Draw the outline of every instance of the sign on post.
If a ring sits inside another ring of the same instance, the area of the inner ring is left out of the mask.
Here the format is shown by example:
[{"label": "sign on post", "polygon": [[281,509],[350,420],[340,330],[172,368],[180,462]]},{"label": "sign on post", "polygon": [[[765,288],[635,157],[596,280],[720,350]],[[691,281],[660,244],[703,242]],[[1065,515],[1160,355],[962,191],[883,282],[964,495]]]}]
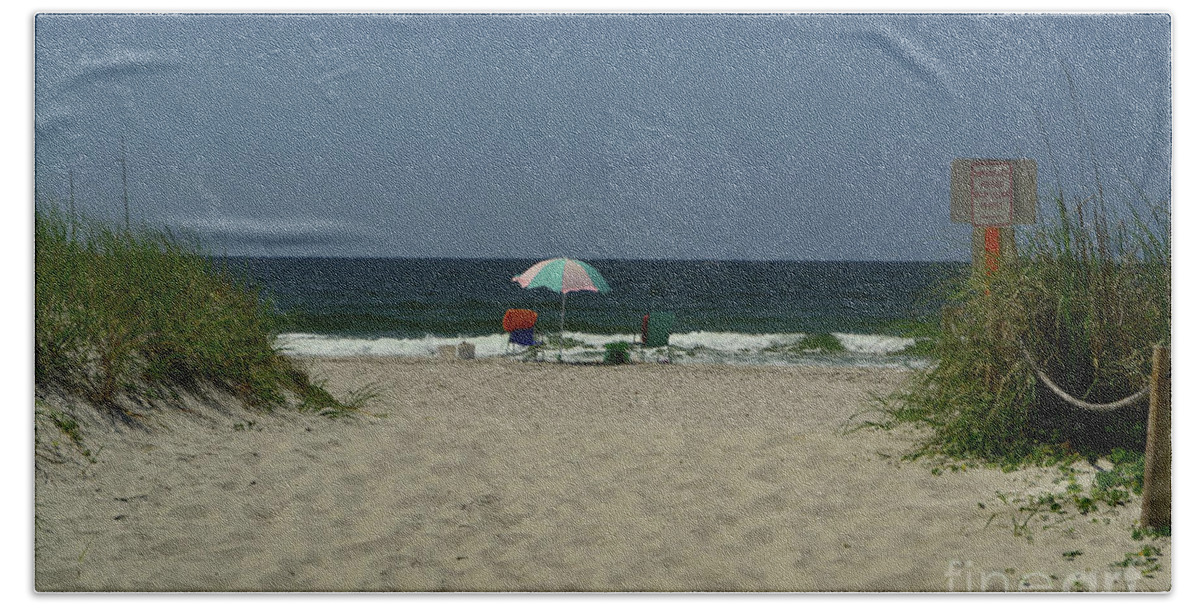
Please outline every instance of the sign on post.
[{"label": "sign on post", "polygon": [[1037,172],[1036,161],[1029,159],[999,159],[959,158],[951,163],[951,221],[969,223],[979,227],[1035,223],[1037,206]]},{"label": "sign on post", "polygon": [[960,158],[951,163],[951,221],[973,224],[973,262],[977,268],[984,267],[989,275],[997,271],[1001,257],[1009,257],[1015,254],[1015,239],[1012,228],[1013,224],[1033,224],[1036,220],[1037,198],[1036,186],[1037,180],[1036,162],[1031,159],[1004,159]]}]

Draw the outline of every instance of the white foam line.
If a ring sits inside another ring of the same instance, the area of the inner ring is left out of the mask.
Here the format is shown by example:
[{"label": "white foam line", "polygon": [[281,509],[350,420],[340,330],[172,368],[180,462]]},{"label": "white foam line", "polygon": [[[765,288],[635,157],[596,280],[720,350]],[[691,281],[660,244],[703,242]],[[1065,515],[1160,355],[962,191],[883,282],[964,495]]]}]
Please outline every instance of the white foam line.
[{"label": "white foam line", "polygon": [[[837,333],[832,334],[847,349],[844,355],[798,355],[792,352],[766,352],[773,347],[795,344],[806,336],[800,333],[751,334],[697,331],[671,335],[670,340],[673,350],[672,360],[684,363],[743,364],[758,365],[806,365],[910,367],[926,365],[921,358],[883,360],[884,356],[895,354],[916,343],[916,339],[891,336]],[[467,342],[474,345],[476,358],[502,357],[507,351],[508,334],[500,333],[482,336],[445,337],[428,335],[422,338],[362,337],[344,337],[304,333],[292,333],[279,335],[276,346],[284,354],[303,356],[384,356],[427,357],[436,355],[440,347]],[[563,359],[571,362],[598,361],[606,343],[622,341],[631,342],[637,338],[632,334],[595,334],[580,332],[566,332],[566,338],[584,343],[564,349]],[[542,359],[557,359],[558,349],[548,345],[543,350]],[[646,352],[656,358],[662,358],[664,348]],[[539,334],[544,341],[554,334]]]},{"label": "white foam line", "polygon": [[885,355],[900,352],[916,343],[916,339],[882,335],[873,335],[835,333],[831,334],[840,341],[847,351],[854,353]]},{"label": "white foam line", "polygon": [[671,345],[683,348],[696,348],[700,347],[719,351],[742,352],[760,351],[773,346],[792,344],[804,338],[806,334],[798,333],[750,334],[730,332],[716,332],[697,331],[681,334],[675,334],[670,337]]}]

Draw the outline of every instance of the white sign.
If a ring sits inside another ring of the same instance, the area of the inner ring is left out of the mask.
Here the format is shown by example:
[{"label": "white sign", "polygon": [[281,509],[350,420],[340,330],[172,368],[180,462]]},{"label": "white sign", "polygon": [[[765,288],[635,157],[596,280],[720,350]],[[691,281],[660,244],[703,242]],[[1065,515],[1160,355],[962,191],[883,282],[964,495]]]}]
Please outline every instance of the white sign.
[{"label": "white sign", "polygon": [[979,226],[1000,226],[1011,225],[1013,217],[1013,167],[1011,163],[1000,161],[974,161],[970,167],[970,195],[972,224]]},{"label": "white sign", "polygon": [[1014,224],[1030,224],[1036,222],[1037,194],[1036,183],[1037,177],[1036,162],[1031,159],[1006,159],[960,158],[951,163],[951,220],[957,222],[970,223],[976,226],[1010,226]]}]

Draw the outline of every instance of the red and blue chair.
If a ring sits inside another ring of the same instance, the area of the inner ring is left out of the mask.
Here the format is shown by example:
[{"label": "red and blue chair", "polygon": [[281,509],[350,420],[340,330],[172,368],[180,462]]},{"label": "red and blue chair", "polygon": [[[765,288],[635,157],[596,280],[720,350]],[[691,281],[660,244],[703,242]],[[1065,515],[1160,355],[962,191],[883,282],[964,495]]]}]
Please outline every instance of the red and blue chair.
[{"label": "red and blue chair", "polygon": [[506,350],[523,350],[531,347],[544,344],[536,340],[534,329],[538,315],[535,311],[524,309],[510,309],[505,312],[502,324],[505,332],[509,333],[509,337]]}]

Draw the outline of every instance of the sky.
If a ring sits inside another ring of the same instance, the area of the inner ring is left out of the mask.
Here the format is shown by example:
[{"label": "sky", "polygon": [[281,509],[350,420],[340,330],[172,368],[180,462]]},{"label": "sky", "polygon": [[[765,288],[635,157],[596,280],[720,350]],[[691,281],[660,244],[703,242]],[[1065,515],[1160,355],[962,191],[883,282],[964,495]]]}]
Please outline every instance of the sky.
[{"label": "sky", "polygon": [[1171,17],[1164,14],[711,14],[41,15],[36,18],[34,44],[34,188],[39,207],[70,204],[90,217],[123,222],[122,157],[132,222],[195,234],[215,254],[450,257],[810,260],[968,260],[971,226],[949,222],[949,166],[954,157],[1033,158],[1039,163],[1039,193],[1046,205],[1060,189],[1070,201],[1091,195],[1099,181],[1110,206],[1171,199]]}]

